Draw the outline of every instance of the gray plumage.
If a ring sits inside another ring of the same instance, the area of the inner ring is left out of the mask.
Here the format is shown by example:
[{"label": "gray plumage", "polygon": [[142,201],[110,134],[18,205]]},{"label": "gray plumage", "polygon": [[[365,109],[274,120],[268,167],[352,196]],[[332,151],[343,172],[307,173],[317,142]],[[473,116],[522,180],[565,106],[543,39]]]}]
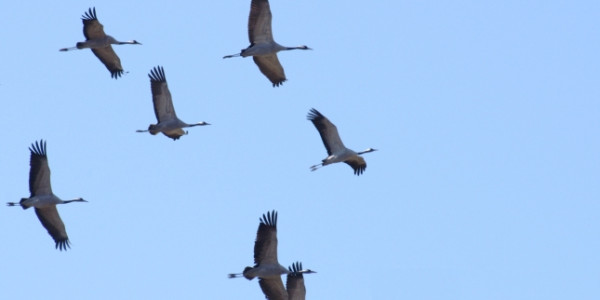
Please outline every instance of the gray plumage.
[{"label": "gray plumage", "polygon": [[21,206],[24,210],[33,207],[38,218],[55,242],[55,247],[61,251],[70,248],[70,244],[65,227],[58,213],[56,206],[58,204],[64,204],[72,202],[88,202],[80,197],[72,200],[62,200],[53,194],[50,181],[50,171],[47,158],[46,146],[46,142],[42,140],[39,142],[35,142],[30,148],[30,170],[29,181],[30,197],[21,199],[19,203],[11,202],[6,203],[9,206]]},{"label": "gray plumage", "polygon": [[359,155],[375,151],[377,149],[369,148],[358,153],[350,149],[345,147],[340,137],[336,126],[317,110],[313,108],[308,113],[307,119],[311,121],[318,131],[328,154],[327,158],[323,159],[321,163],[311,166],[311,170],[314,171],[320,167],[339,162],[343,162],[349,165],[354,170],[354,174],[361,175],[365,170],[367,166],[366,161]]},{"label": "gray plumage", "polygon": [[228,58],[240,56],[243,57],[253,56],[253,60],[260,70],[272,83],[274,87],[279,86],[287,80],[283,68],[278,60],[277,53],[283,50],[293,50],[297,49],[304,50],[310,50],[312,49],[304,45],[296,47],[286,47],[279,44],[274,41],[271,28],[272,16],[268,0],[252,0],[250,13],[248,23],[248,33],[250,44],[246,49],[242,49],[240,53],[231,55],[224,56],[223,58]]},{"label": "gray plumage", "polygon": [[242,273],[233,274],[229,274],[230,279],[242,276],[249,280],[259,276],[259,284],[267,299],[278,299],[287,300],[287,292],[284,287],[282,282],[281,275],[289,273],[290,271],[278,263],[277,252],[278,243],[277,238],[277,211],[271,211],[261,217],[254,248],[254,267],[246,267]]},{"label": "gray plumage", "polygon": [[286,287],[288,295],[288,300],[305,300],[306,291],[303,274],[307,274],[316,273],[316,272],[309,269],[302,269],[302,262],[297,262],[288,267],[290,272],[287,276]]},{"label": "gray plumage", "polygon": [[198,126],[209,125],[211,124],[204,122],[205,121],[192,124],[188,124],[180,120],[176,115],[171,94],[168,87],[164,70],[160,65],[152,69],[149,74],[151,85],[152,97],[155,115],[157,119],[158,124],[151,124],[147,130],[138,130],[135,132],[150,132],[153,136],[161,132],[166,136],[174,140],[176,140],[188,133],[182,128]]},{"label": "gray plumage", "polygon": [[86,41],[77,43],[75,47],[65,48],[60,49],[60,51],[66,51],[80,49],[90,48],[96,57],[104,64],[111,74],[111,77],[116,79],[122,75],[124,71],[119,58],[112,48],[111,44],[115,44],[119,45],[126,44],[141,44],[135,40],[121,42],[111,36],[104,33],[103,26],[97,18],[95,8],[89,8],[89,9],[82,17],[82,21],[84,26],[83,31]]}]

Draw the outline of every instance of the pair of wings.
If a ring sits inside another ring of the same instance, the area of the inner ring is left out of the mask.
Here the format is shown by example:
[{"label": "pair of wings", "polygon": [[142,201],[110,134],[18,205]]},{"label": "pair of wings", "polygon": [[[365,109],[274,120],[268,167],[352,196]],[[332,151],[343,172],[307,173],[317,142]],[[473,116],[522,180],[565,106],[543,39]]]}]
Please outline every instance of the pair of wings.
[{"label": "pair of wings", "polygon": [[[256,266],[262,263],[274,264],[278,264],[277,253],[278,240],[277,239],[277,211],[272,211],[262,216],[257,233],[257,238],[255,242],[254,257]],[[301,270],[301,265],[297,264],[290,269],[291,273],[288,276],[286,285],[288,289],[284,288],[281,276],[266,278],[259,278],[259,284],[267,299],[274,300],[303,300],[305,293],[304,283],[302,274],[295,272]]]},{"label": "pair of wings", "polygon": [[[272,16],[268,0],[252,0],[248,24],[248,34],[251,45],[259,43],[269,43],[274,41],[272,33],[272,29],[271,25],[272,21]],[[253,60],[263,74],[272,82],[273,86],[280,86],[286,79],[285,74],[282,66],[276,54],[269,54],[271,55],[259,56],[253,56]]]},{"label": "pair of wings", "polygon": [[[31,197],[46,195],[53,195],[50,180],[50,171],[47,158],[46,149],[46,142],[42,140],[38,142],[36,141],[30,148],[31,155],[30,158],[30,167],[29,186]],[[65,250],[69,245],[66,229],[60,217],[57,209],[55,205],[51,205],[40,208],[35,208],[36,215],[42,224],[54,240],[58,249]]]},{"label": "pair of wings", "polygon": [[[102,48],[93,48],[91,49],[94,54],[106,67],[110,71],[111,77],[116,79],[121,76],[124,72],[119,58],[110,45]],[[105,39],[106,35],[103,29],[103,25],[97,19],[95,8],[91,8],[82,16],[83,26],[84,24],[83,32],[86,40]]]},{"label": "pair of wings", "polygon": [[[312,108],[309,112],[307,119],[311,121],[318,131],[321,137],[323,143],[327,151],[328,155],[345,151],[347,149],[344,145],[340,137],[336,126],[317,110]],[[359,155],[355,155],[352,159],[344,161],[344,162],[352,167],[355,174],[359,175],[363,173],[366,168],[366,161]]]},{"label": "pair of wings", "polygon": [[305,300],[306,291],[304,281],[303,275],[299,272],[302,268],[301,263],[297,262],[290,267],[290,273],[287,275],[286,288],[283,287],[283,283],[281,277],[265,279],[259,279],[260,286],[267,299],[272,300]]}]

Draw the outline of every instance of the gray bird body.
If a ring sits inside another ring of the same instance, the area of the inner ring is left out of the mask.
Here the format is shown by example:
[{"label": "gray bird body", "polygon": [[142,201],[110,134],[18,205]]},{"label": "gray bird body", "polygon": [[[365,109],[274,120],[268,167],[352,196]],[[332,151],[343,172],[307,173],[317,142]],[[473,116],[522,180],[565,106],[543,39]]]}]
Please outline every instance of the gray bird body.
[{"label": "gray bird body", "polygon": [[250,44],[247,48],[242,49],[240,53],[231,55],[227,55],[222,58],[228,58],[240,56],[245,57],[252,56],[255,63],[259,69],[272,83],[274,87],[279,86],[287,80],[283,68],[278,59],[277,53],[286,50],[313,50],[305,45],[294,47],[289,47],[283,46],[275,42],[273,38],[271,26],[272,20],[272,16],[268,0],[252,0],[250,13],[248,23],[248,33]]},{"label": "gray bird body", "polygon": [[50,171],[47,158],[46,149],[46,143],[43,141],[33,143],[30,149],[31,154],[30,161],[30,174],[29,179],[30,197],[21,199],[19,203],[11,202],[6,203],[9,206],[21,206],[24,210],[34,206],[37,217],[56,243],[55,247],[60,250],[65,250],[70,247],[69,239],[67,235],[65,227],[58,213],[56,206],[58,204],[64,204],[72,202],[88,202],[81,198],[69,200],[63,200],[53,194],[50,181]]},{"label": "gray bird body", "polygon": [[185,123],[178,118],[175,112],[171,94],[168,87],[164,70],[162,66],[157,66],[150,71],[149,76],[151,83],[151,87],[152,97],[155,115],[158,122],[157,124],[151,124],[147,130],[138,130],[135,132],[150,132],[150,134],[155,135],[162,132],[166,136],[174,140],[178,139],[182,136],[188,133],[182,129],[184,128],[197,126],[210,125],[209,123],[204,122],[200,122],[192,124]]},{"label": "gray bird body", "polygon": [[278,262],[277,248],[278,244],[277,237],[277,211],[271,211],[261,217],[254,248],[254,257],[255,265],[252,267],[246,267],[242,273],[233,274],[229,274],[230,278],[242,276],[249,280],[258,277],[260,286],[267,299],[276,299],[287,300],[288,296],[281,278],[281,274],[288,274],[290,271]]},{"label": "gray bird body", "polygon": [[113,49],[111,45],[136,44],[142,44],[135,40],[125,41],[119,41],[111,36],[104,33],[103,26],[97,18],[95,8],[89,8],[88,12],[85,12],[82,17],[82,21],[84,26],[83,31],[86,40],[82,42],[78,42],[75,47],[65,48],[60,49],[59,51],[66,51],[78,49],[91,49],[95,56],[104,64],[111,74],[111,77],[116,79],[122,75],[124,71],[119,58]]},{"label": "gray bird body", "polygon": [[312,108],[309,112],[307,119],[311,121],[320,134],[323,143],[327,151],[328,155],[320,164],[317,164],[310,167],[312,171],[314,171],[321,167],[334,163],[343,162],[352,167],[355,175],[361,175],[365,170],[367,166],[366,162],[361,155],[365,153],[376,151],[376,149],[370,148],[360,152],[356,152],[344,146],[338,132],[337,127],[318,111],[316,109]]}]

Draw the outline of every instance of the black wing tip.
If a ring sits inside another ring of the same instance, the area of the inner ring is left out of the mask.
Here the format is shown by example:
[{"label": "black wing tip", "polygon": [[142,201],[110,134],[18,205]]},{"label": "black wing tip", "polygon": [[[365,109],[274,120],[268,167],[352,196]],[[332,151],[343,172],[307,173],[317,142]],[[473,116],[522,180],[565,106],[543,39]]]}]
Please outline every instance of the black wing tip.
[{"label": "black wing tip", "polygon": [[69,249],[70,247],[70,243],[68,239],[64,239],[66,240],[57,240],[55,246],[55,248],[60,250],[61,251],[65,251]]},{"label": "black wing tip", "polygon": [[110,71],[111,73],[111,78],[117,79],[122,76],[122,74],[125,72],[122,70],[117,70],[115,71]]},{"label": "black wing tip", "polygon": [[354,174],[358,176],[359,176],[364,173],[364,172],[366,169],[366,165],[364,166],[359,166],[355,168],[353,168],[354,170]]},{"label": "black wing tip", "polygon": [[267,211],[266,216],[264,213],[260,220],[261,224],[275,228],[276,228],[277,222],[277,211],[273,210],[274,211],[268,212]]},{"label": "black wing tip", "polygon": [[151,80],[151,81],[162,82],[166,82],[166,78],[164,70],[165,69],[161,66],[157,66],[152,69],[151,69],[149,74],[148,75]]},{"label": "black wing tip", "polygon": [[314,108],[311,108],[309,111],[308,116],[307,114],[307,119],[312,121],[316,120],[320,118],[324,118],[324,117],[319,111]]},{"label": "black wing tip", "polygon": [[273,87],[278,87],[282,85],[283,85],[284,82],[288,80],[284,78],[283,80],[276,81],[272,82]]},{"label": "black wing tip", "polygon": [[29,149],[32,155],[46,156],[46,140],[45,142],[42,138],[40,141],[36,141],[33,143],[32,143],[30,148]]},{"label": "black wing tip", "polygon": [[290,274],[299,275],[297,274],[301,275],[301,273],[297,273],[302,270],[302,263],[300,262],[294,262],[296,263],[292,263],[292,265],[288,267],[288,270],[292,273]]},{"label": "black wing tip", "polygon": [[90,7],[87,12],[84,13],[84,15],[82,15],[82,20],[86,21],[97,20],[97,17],[95,7]]}]

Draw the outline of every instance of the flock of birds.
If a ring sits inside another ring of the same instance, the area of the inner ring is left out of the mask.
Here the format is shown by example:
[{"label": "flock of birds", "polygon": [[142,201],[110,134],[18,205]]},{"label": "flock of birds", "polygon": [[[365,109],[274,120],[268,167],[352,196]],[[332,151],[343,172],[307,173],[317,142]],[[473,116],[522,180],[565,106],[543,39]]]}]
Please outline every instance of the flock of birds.
[{"label": "flock of birds", "polygon": [[[260,286],[267,299],[296,300],[305,299],[306,290],[304,284],[303,274],[316,273],[309,269],[303,269],[301,263],[297,262],[286,268],[279,263],[277,257],[277,212],[273,211],[263,215],[260,221],[254,248],[254,267],[246,267],[240,274],[229,274],[229,278],[244,277],[250,280],[258,276]],[[64,225],[58,213],[56,205],[74,202],[88,202],[81,198],[63,200],[53,194],[51,186],[46,141],[42,140],[33,142],[30,148],[30,166],[29,183],[30,197],[21,199],[20,202],[8,202],[7,206],[19,206],[25,209],[33,207],[38,218],[55,242],[55,247],[61,251],[70,248],[69,239]],[[272,83],[274,87],[280,86],[286,79],[283,68],[277,57],[278,51],[299,49],[310,50],[308,46],[284,47],[273,40],[271,28],[271,13],[268,0],[252,0],[248,26],[250,45],[237,54],[224,56],[224,58],[252,56],[254,61],[261,71]],[[190,124],[181,121],[176,115],[163,67],[155,66],[149,74],[155,114],[157,119],[157,124],[151,124],[147,130],[137,130],[137,132],[148,132],[153,135],[161,133],[175,141],[188,132],[182,128],[209,125],[206,121]],[[113,78],[118,79],[124,72],[120,60],[112,48],[111,44],[142,44],[135,40],[127,41],[119,41],[104,33],[103,25],[98,21],[95,8],[90,8],[82,17],[85,41],[77,43],[75,47],[59,49],[63,51],[89,48],[106,67]],[[356,175],[360,175],[366,170],[366,163],[361,154],[377,151],[371,147],[359,153],[345,147],[338,133],[336,126],[314,108],[309,111],[307,118],[314,124],[320,135],[329,156],[309,168],[314,171],[321,167],[334,163],[343,162],[349,165]],[[287,274],[286,288],[283,285],[281,274]]]}]

